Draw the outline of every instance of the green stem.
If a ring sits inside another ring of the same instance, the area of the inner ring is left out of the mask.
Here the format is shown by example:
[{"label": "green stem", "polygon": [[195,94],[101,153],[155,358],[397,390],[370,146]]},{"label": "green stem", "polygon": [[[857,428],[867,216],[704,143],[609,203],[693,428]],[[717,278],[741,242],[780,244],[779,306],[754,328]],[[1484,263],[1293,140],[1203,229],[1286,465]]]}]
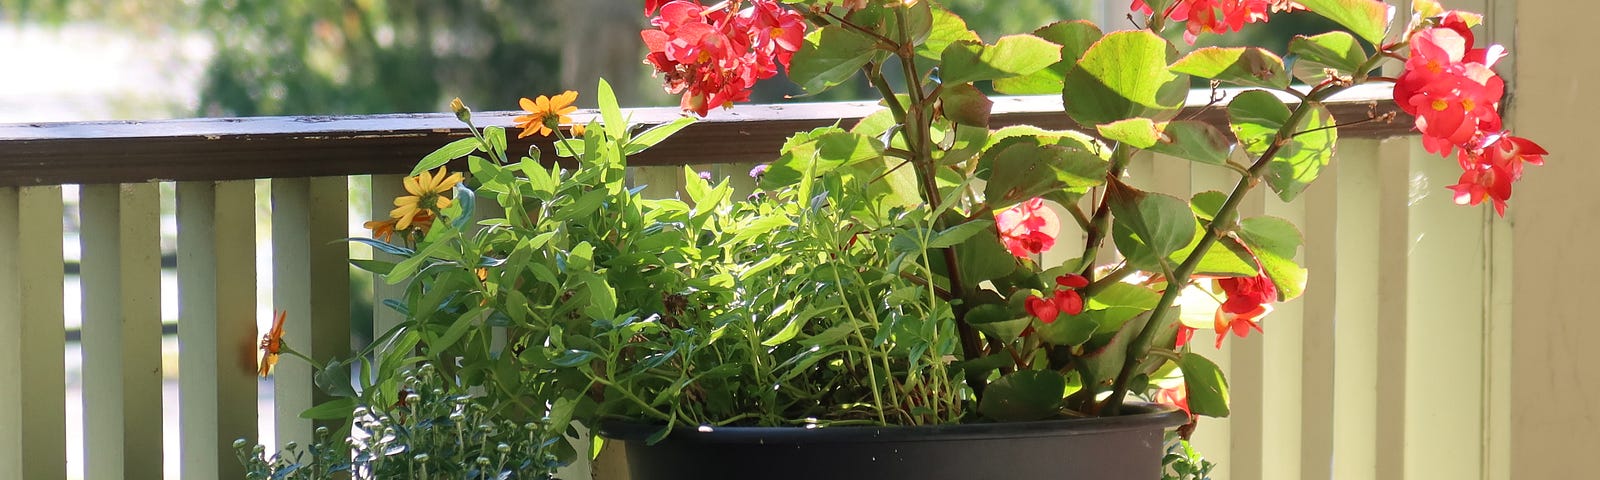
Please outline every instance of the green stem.
[{"label": "green stem", "polygon": [[[1087,278],[1091,277],[1095,259],[1098,254],[1105,237],[1109,233],[1111,217],[1109,202],[1103,195],[1100,203],[1089,223],[1086,232],[1085,250],[1079,262],[1082,267],[1080,274]],[[1107,173],[1107,182],[1119,179],[1125,170],[1132,157],[1132,148],[1119,144],[1113,149],[1111,164]]]},{"label": "green stem", "polygon": [[1312,90],[1303,103],[1298,104],[1276,135],[1274,140],[1238,182],[1226,201],[1207,227],[1207,231],[1190,255],[1168,276],[1166,288],[1142,329],[1128,346],[1123,365],[1101,410],[1103,416],[1118,416],[1135,369],[1149,353],[1155,332],[1164,324],[1169,312],[1201,260],[1218,239],[1227,233],[1226,226],[1233,224],[1239,207],[1247,193],[1260,181],[1268,166],[1284,146],[1291,143],[1297,127],[1318,102],[1346,88],[1342,86],[1330,85]]}]

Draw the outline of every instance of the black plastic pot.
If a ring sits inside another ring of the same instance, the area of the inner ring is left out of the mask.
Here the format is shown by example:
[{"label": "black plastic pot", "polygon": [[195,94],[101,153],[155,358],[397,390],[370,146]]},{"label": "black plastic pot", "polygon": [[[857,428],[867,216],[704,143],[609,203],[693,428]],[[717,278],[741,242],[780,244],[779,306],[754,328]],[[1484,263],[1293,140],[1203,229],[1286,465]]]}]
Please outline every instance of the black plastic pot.
[{"label": "black plastic pot", "polygon": [[1035,479],[1160,480],[1164,430],[1187,422],[1186,414],[1169,406],[1127,405],[1128,414],[1116,417],[1029,422],[906,427],[841,427],[821,428],[709,427],[677,429],[657,445],[646,445],[644,440],[660,427],[619,423],[602,423],[601,435],[624,443],[632,480],[811,479],[939,479],[968,480],[985,479],[1030,480]]}]

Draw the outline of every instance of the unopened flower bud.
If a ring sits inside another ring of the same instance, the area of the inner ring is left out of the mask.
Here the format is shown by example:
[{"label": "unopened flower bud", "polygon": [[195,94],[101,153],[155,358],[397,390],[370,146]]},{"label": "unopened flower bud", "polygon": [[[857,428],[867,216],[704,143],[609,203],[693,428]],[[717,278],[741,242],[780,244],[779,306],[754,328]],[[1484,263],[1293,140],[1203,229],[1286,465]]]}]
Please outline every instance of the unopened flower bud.
[{"label": "unopened flower bud", "polygon": [[247,441],[243,438],[238,438],[233,443],[233,447],[236,449],[240,449],[245,446]]},{"label": "unopened flower bud", "polygon": [[451,99],[450,108],[458,119],[463,122],[469,122],[471,117],[471,110],[466,106],[464,104],[459,97]]}]

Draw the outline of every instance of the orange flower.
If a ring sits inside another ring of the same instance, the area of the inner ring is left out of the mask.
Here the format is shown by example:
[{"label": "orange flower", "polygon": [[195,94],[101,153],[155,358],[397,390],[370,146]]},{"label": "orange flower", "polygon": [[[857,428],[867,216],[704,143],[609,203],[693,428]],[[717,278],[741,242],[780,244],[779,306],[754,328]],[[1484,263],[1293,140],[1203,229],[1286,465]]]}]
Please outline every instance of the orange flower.
[{"label": "orange flower", "polygon": [[[365,222],[363,227],[372,231],[372,238],[390,243],[395,232],[398,219],[389,219],[387,220],[376,220]],[[433,217],[430,211],[423,210],[417,212],[411,222],[410,227],[417,230],[420,235],[426,235],[433,222]]]},{"label": "orange flower", "polygon": [[539,96],[535,99],[521,98],[519,104],[528,114],[515,117],[513,122],[524,129],[517,138],[527,137],[535,133],[547,137],[553,131],[551,128],[572,120],[567,116],[578,109],[572,105],[577,96],[577,92],[569,90],[553,97]]},{"label": "orange flower", "polygon": [[284,323],[286,319],[286,311],[280,311],[277,315],[273,325],[269,332],[263,336],[259,347],[262,352],[262,356],[259,366],[258,374],[262,377],[268,376],[277,362],[283,346],[282,341]]}]

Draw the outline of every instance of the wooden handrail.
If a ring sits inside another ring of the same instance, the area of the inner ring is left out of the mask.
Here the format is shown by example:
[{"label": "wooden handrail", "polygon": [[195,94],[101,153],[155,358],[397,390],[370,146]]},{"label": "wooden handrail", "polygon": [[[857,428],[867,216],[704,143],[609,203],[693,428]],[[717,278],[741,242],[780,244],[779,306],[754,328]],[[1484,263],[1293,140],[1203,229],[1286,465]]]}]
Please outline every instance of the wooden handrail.
[{"label": "wooden handrail", "polygon": [[[0,125],[0,186],[109,183],[160,180],[180,181],[323,176],[409,172],[416,160],[449,141],[469,135],[466,130],[450,113],[349,116],[273,117],[23,124]],[[658,146],[629,160],[635,166],[763,162],[774,158],[784,140],[798,131],[838,123],[848,126],[881,107],[868,102],[744,105],[717,111]],[[1355,122],[1395,112],[1398,116],[1392,121],[1360,123],[1340,129],[1344,137],[1378,138],[1407,135],[1411,118],[1394,106],[1387,84],[1354,88],[1326,103],[1340,123]],[[1051,129],[1078,128],[1062,111],[1058,96],[996,97],[992,125],[1030,124]],[[1194,90],[1184,115],[1226,128],[1225,104],[1238,90],[1219,90],[1223,100],[1208,107],[1212,91]],[[628,109],[631,121],[645,125],[666,122],[683,114],[676,108]],[[476,124],[509,126],[517,112],[476,112]],[[526,151],[531,144],[553,153],[549,137],[512,140],[511,152]],[[572,117],[585,123],[597,113],[584,109]]]}]

